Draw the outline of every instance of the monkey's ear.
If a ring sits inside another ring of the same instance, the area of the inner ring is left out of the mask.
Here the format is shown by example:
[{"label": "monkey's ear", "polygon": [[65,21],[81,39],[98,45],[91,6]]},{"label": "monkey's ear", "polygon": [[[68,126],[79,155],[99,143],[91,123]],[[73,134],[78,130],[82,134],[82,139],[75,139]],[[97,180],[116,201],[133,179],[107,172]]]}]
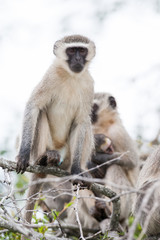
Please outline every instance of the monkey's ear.
[{"label": "monkey's ear", "polygon": [[117,105],[115,98],[112,96],[111,96],[108,98],[110,106],[114,109],[118,106]]},{"label": "monkey's ear", "polygon": [[66,47],[65,46],[64,42],[60,40],[59,40],[57,41],[56,41],[53,47],[53,52],[55,56],[61,59],[67,60],[67,56],[65,52]]},{"label": "monkey's ear", "polygon": [[59,48],[60,44],[60,40],[56,41],[53,47],[53,51],[54,55],[57,55],[57,49]]}]

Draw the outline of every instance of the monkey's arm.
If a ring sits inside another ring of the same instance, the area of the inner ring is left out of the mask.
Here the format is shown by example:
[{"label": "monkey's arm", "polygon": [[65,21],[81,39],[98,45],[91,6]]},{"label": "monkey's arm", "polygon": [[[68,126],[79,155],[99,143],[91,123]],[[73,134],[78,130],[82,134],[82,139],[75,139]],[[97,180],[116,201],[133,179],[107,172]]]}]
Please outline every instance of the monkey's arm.
[{"label": "monkey's arm", "polygon": [[113,162],[114,164],[118,162],[118,159],[115,158],[119,158],[120,157],[120,153],[116,152],[112,154],[99,153],[93,154],[92,157],[91,161],[96,164],[99,165],[107,162],[107,165],[111,165],[109,163],[109,161],[115,159],[115,161]]},{"label": "monkey's arm", "polygon": [[[122,153],[116,152],[112,154],[98,153],[92,155],[91,162],[90,160],[87,164],[88,169],[94,168],[98,166],[99,165],[106,163],[106,165],[104,165],[95,169],[91,171],[92,176],[96,178],[104,178],[107,169],[110,165],[115,164],[116,164],[123,167],[127,169],[131,169],[135,167],[136,165],[136,160],[134,164],[126,153],[126,156],[121,154]],[[136,156],[135,157],[136,159]]]},{"label": "monkey's arm", "polygon": [[[118,153],[109,154],[99,153],[95,153],[97,154],[92,154],[92,156],[91,161],[87,162],[87,165],[88,169],[95,168],[94,170],[91,170],[91,173],[93,177],[98,178],[104,178],[106,173],[107,167],[108,167],[113,164],[116,164],[118,160],[117,158],[121,155]],[[98,165],[104,164],[102,163],[106,163],[105,165],[101,166],[98,167]],[[116,160],[113,160],[114,159]],[[114,161],[111,161],[112,160]]]},{"label": "monkey's arm", "polygon": [[39,113],[39,109],[38,108],[34,106],[34,104],[29,101],[25,109],[23,125],[22,136],[20,147],[20,148],[17,158],[16,156],[17,162],[17,173],[23,173],[26,169],[29,163],[30,154],[32,146],[33,140],[35,133],[36,126]]},{"label": "monkey's arm", "polygon": [[[133,169],[136,165],[137,163],[136,158],[137,156],[135,155],[133,159],[135,159],[135,163],[133,160],[132,162],[132,156],[131,158],[130,154],[124,153],[124,154],[122,153],[116,152],[112,154],[99,153],[95,153],[97,154],[92,155],[92,162],[95,164],[99,165],[104,163],[107,162],[107,165],[105,166],[113,165],[111,164],[116,164],[123,167],[127,169]],[[115,159],[115,161],[110,161],[114,159]]]},{"label": "monkey's arm", "polygon": [[18,155],[16,158],[17,162],[17,173],[24,173],[25,170],[29,163],[30,154],[32,149],[35,148],[34,143],[36,136],[36,127],[38,122],[38,118],[41,110],[45,108],[51,97],[51,90],[44,87],[47,85],[47,77],[44,77],[46,78],[42,81],[40,83],[34,90],[27,104],[25,109],[23,123],[22,134],[20,143],[20,147]]},{"label": "monkey's arm", "polygon": [[128,169],[126,170],[132,169],[136,167],[138,163],[138,157],[136,153],[137,152],[131,153],[132,152],[126,153],[128,152],[124,153],[126,152],[122,153],[121,152],[120,157],[116,163],[118,165],[122,167]]}]

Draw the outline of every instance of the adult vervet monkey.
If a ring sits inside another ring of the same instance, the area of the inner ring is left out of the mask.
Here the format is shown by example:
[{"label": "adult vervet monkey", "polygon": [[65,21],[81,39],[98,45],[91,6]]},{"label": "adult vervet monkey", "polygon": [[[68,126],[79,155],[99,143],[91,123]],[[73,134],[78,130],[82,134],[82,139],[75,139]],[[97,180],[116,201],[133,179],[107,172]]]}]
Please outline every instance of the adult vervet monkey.
[{"label": "adult vervet monkey", "polygon": [[[121,121],[117,107],[117,103],[115,99],[111,94],[107,93],[96,93],[94,96],[94,100],[93,104],[91,117],[93,126],[93,132],[96,137],[94,144],[104,142],[104,144],[108,138],[111,142],[111,147],[105,152],[102,144],[99,145],[103,151],[96,151],[96,153],[92,155],[92,159],[88,164],[89,169],[96,166],[107,162],[108,164],[101,167],[91,172],[94,177],[102,178],[106,182],[105,186],[113,190],[118,195],[134,187],[136,183],[138,177],[139,169],[139,160],[137,152],[134,141],[131,138],[123,125],[123,122]],[[95,226],[99,227],[99,222],[105,218],[109,212],[108,210],[112,211],[112,204],[107,204],[106,206],[103,204],[103,200],[98,202],[94,199],[94,194],[89,190],[83,190],[78,193],[84,198],[79,199],[80,205],[78,205],[79,215],[80,220],[83,227],[95,228]],[[121,196],[120,198],[121,202],[121,206],[120,221],[124,226],[126,225],[125,221],[128,217],[131,211],[133,199],[133,194],[129,193]],[[69,218],[68,216],[67,222],[71,223],[75,223],[76,217],[75,219],[74,210],[72,206],[71,206],[68,212]],[[111,162],[109,161],[120,157],[121,158]],[[104,227],[105,221],[103,225],[100,224],[103,229]],[[113,185],[108,184],[112,183]]]},{"label": "adult vervet monkey", "polygon": [[[127,132],[120,118],[117,108],[117,103],[115,99],[111,94],[107,93],[96,93],[94,97],[94,102],[92,110],[92,116],[93,130],[94,134],[99,134],[101,133],[105,135],[111,140],[114,151],[112,155],[104,154],[97,154],[92,157],[92,163],[89,167],[93,167],[98,164],[104,163],[108,161],[108,165],[102,167],[99,178],[103,176],[106,181],[106,187],[110,188],[118,194],[120,194],[124,191],[135,186],[138,177],[139,169],[139,160],[135,144]],[[127,219],[129,214],[131,211],[133,195],[131,194],[121,196],[121,210],[120,219],[123,223]],[[118,159],[115,162],[109,163],[110,160],[119,156],[121,155],[120,159]],[[108,182],[111,182],[118,187],[115,187],[108,185]]]},{"label": "adult vervet monkey", "polygon": [[125,153],[121,158],[122,159],[112,163],[124,168],[125,171],[130,171],[127,174],[130,181],[133,185],[135,185],[137,174],[135,174],[135,170],[137,171],[139,160],[136,147],[134,142],[131,138],[126,130],[120,117],[118,112],[116,99],[112,95],[108,93],[96,93],[94,96],[94,100],[91,117],[92,121],[93,129],[94,134],[99,134],[101,133],[108,137],[111,140],[114,151],[112,155],[108,154],[96,154],[92,158],[91,162],[97,164],[101,164],[110,161],[112,156],[112,159],[120,156],[120,154]]},{"label": "adult vervet monkey", "polygon": [[[55,43],[53,51],[56,57],[54,62],[47,71],[42,80],[33,91],[28,101],[25,109],[22,134],[21,136],[19,152],[17,158],[17,173],[24,173],[29,163],[34,163],[40,156],[43,163],[59,165],[61,168],[71,172],[71,174],[79,174],[81,171],[87,160],[89,160],[94,146],[93,141],[93,137],[91,129],[90,117],[91,107],[93,99],[93,80],[88,70],[89,63],[95,55],[95,45],[92,41],[85,37],[80,35],[71,35],[63,38]],[[30,187],[29,192],[29,197],[39,191],[40,186],[38,184]],[[34,201],[27,204],[26,210],[32,210],[34,206]],[[32,215],[30,212],[26,214],[26,220],[30,223]],[[32,181],[37,179],[37,175],[33,174]]]}]

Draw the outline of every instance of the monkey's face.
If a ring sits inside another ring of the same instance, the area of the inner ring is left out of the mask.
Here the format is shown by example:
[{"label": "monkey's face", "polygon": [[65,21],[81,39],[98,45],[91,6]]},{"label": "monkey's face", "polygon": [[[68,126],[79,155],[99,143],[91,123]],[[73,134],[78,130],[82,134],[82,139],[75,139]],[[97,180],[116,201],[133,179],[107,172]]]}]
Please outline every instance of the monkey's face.
[{"label": "monkey's face", "polygon": [[66,49],[66,52],[68,59],[67,61],[70,69],[74,72],[76,73],[80,73],[83,69],[85,65],[86,62],[86,58],[88,53],[88,49],[83,47],[71,47]]},{"label": "monkey's face", "polygon": [[91,120],[92,124],[96,124],[97,122],[100,118],[106,121],[111,119],[112,118],[112,114],[117,111],[117,104],[115,98],[113,96],[109,95],[106,93],[96,93],[95,95],[94,102],[92,106],[91,115]]}]

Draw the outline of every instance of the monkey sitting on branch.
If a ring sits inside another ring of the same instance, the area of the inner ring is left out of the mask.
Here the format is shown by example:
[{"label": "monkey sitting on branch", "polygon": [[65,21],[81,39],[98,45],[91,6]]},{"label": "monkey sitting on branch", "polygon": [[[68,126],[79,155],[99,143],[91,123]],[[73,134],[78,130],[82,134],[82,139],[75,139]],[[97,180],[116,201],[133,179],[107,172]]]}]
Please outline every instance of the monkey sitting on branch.
[{"label": "monkey sitting on branch", "polygon": [[[103,169],[107,171],[104,177],[106,183],[105,186],[109,188],[119,195],[135,186],[138,175],[139,169],[139,160],[136,148],[134,143],[124,127],[119,115],[117,108],[117,103],[114,97],[108,93],[96,93],[94,97],[94,101],[92,113],[92,118],[93,130],[94,134],[103,133],[111,140],[114,151],[113,158],[120,157],[115,161],[109,163],[110,159],[110,155],[104,154],[96,157],[92,159],[92,163],[100,163],[106,162],[110,164]],[[125,226],[125,221],[128,217],[131,211],[133,196],[130,192],[129,194],[120,196],[121,205],[121,209],[120,220]],[[109,209],[112,211],[112,208]]]},{"label": "monkey sitting on branch", "polygon": [[[77,174],[81,173],[87,161],[89,160],[94,147],[93,134],[92,135],[90,116],[91,108],[93,100],[93,80],[88,70],[89,64],[95,55],[95,44],[86,37],[79,35],[71,35],[63,38],[55,42],[53,51],[56,57],[54,62],[47,71],[42,80],[33,91],[28,101],[25,109],[22,132],[20,142],[19,152],[16,158],[17,162],[17,173],[24,173],[29,164],[34,164],[40,156],[44,163],[57,165],[61,168],[71,172],[71,174]],[[27,222],[31,222],[33,207],[34,209],[35,200],[33,199],[27,202],[25,219]],[[37,183],[38,184],[31,185],[29,189],[28,198],[35,194],[40,190],[41,184]],[[37,174],[33,174],[31,181],[36,181],[39,176]]]},{"label": "monkey sitting on branch", "polygon": [[[138,175],[139,169],[139,160],[135,144],[129,135],[124,127],[119,115],[117,108],[117,103],[114,97],[108,93],[96,93],[94,97],[94,102],[92,110],[92,118],[93,130],[94,134],[102,133],[108,137],[111,140],[114,151],[113,158],[115,158],[121,155],[117,161],[113,161],[108,167],[106,164],[106,168],[107,169],[103,168],[106,173],[104,177],[106,182],[105,186],[109,188],[119,195],[135,186]],[[121,212],[120,219],[122,223],[127,219],[131,211],[133,196],[131,193],[120,197],[121,203]],[[93,163],[98,163],[109,162],[111,159],[110,155],[104,154],[100,156],[97,155],[95,158],[91,159]],[[111,185],[108,183],[112,183]]]},{"label": "monkey sitting on branch", "polygon": [[[97,153],[93,155],[91,160],[88,164],[89,169],[96,167],[98,165],[103,164],[103,166],[99,167],[95,170],[91,172],[94,177],[103,178],[106,182],[105,186],[109,188],[119,195],[123,194],[123,192],[128,191],[135,186],[139,171],[139,160],[136,148],[134,143],[124,127],[119,115],[117,108],[117,104],[114,97],[108,93],[96,93],[94,97],[94,101],[92,109],[91,120],[92,118],[93,132],[95,134],[102,134],[111,140],[112,146],[112,154],[104,153]],[[121,207],[120,222],[124,225],[131,211],[133,199],[133,195],[130,193],[120,196],[121,203]],[[92,210],[91,212],[92,216],[98,215],[96,202],[95,206],[88,204]],[[112,213],[112,205],[108,204],[107,205]]]},{"label": "monkey sitting on branch", "polygon": [[[115,98],[108,93],[97,93],[94,95],[94,99],[91,116],[94,136],[97,136],[95,140],[95,144],[101,142],[105,142],[106,136],[111,142],[111,147],[108,152],[100,151],[93,154],[90,162],[88,162],[88,167],[89,169],[97,167],[95,170],[91,170],[92,176],[98,178],[102,178],[105,182],[105,186],[109,188],[120,196],[121,208],[120,221],[125,227],[126,221],[131,211],[133,199],[133,194],[129,193],[123,195],[123,192],[129,191],[135,186],[139,171],[139,160],[135,144],[129,135],[124,127],[119,115],[117,108],[117,104]],[[78,201],[82,204],[80,204],[78,213],[83,227],[88,227],[93,228],[101,223],[100,222],[106,217],[107,219],[112,212],[112,203],[106,205],[105,199],[99,201],[95,200],[95,196],[93,192],[89,190],[83,190],[79,192],[82,198]],[[68,214],[69,215],[68,219],[70,223],[74,223],[73,214],[74,210],[72,206]],[[103,164],[103,167],[98,166]]]}]

